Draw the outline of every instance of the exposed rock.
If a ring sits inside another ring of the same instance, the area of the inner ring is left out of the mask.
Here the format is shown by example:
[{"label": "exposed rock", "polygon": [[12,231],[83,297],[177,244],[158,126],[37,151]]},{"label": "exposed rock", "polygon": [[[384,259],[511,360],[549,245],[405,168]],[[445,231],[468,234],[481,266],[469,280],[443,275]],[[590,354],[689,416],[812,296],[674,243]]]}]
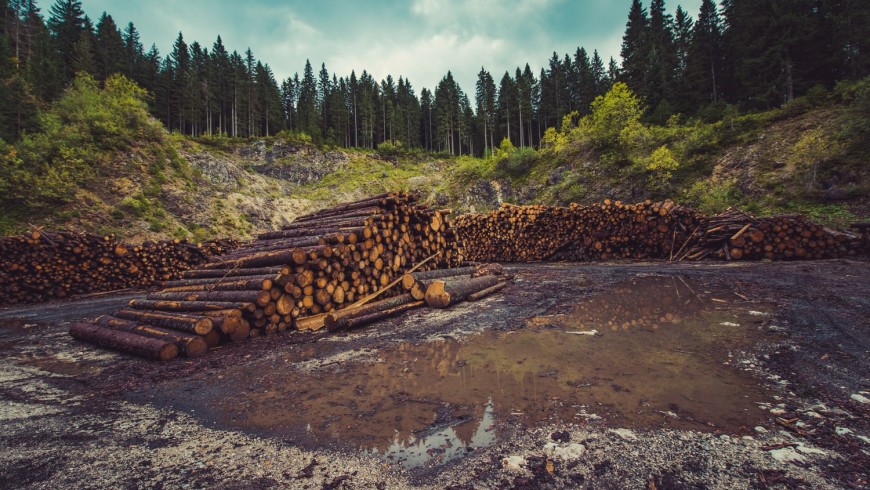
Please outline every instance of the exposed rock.
[{"label": "exposed rock", "polygon": [[200,170],[205,177],[213,182],[229,186],[233,186],[238,185],[243,172],[233,161],[207,153],[186,153],[184,156],[192,167]]}]

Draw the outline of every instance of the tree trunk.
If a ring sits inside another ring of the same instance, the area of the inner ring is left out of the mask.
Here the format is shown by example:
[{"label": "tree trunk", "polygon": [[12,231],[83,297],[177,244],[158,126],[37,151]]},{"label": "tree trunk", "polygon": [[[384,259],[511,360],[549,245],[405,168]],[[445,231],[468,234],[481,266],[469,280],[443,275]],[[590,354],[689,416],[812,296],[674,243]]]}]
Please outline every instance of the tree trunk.
[{"label": "tree trunk", "polygon": [[83,340],[100,346],[154,360],[167,361],[177,357],[179,350],[176,344],[172,342],[148,337],[128,332],[113,330],[99,326],[81,323],[75,323],[70,326],[70,335],[79,340]]}]

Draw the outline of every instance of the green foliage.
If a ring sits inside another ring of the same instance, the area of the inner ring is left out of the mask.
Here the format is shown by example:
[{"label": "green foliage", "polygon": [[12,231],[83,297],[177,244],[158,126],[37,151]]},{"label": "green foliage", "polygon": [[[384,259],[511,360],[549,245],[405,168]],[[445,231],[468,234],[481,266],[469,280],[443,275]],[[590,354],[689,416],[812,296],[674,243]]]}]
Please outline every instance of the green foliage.
[{"label": "green foliage", "polygon": [[456,159],[450,175],[450,180],[456,182],[464,187],[478,180],[488,180],[492,178],[494,173],[494,158],[478,158],[467,156],[461,156]]},{"label": "green foliage", "polygon": [[0,187],[4,202],[22,204],[31,209],[49,209],[74,199],[77,192],[98,176],[102,169],[117,154],[130,150],[133,146],[162,140],[162,127],[147,114],[146,92],[121,74],[108,77],[103,88],[89,75],[80,75],[56,103],[39,117],[41,130],[28,134],[14,147],[9,147],[0,158]]},{"label": "green foliage", "polygon": [[646,169],[653,172],[658,179],[666,181],[670,179],[673,172],[679,167],[679,163],[674,157],[672,153],[667,146],[663,145],[658,148],[644,161]]},{"label": "green foliage", "polygon": [[296,130],[291,131],[289,130],[283,130],[277,133],[276,138],[298,146],[311,145],[313,142],[312,137],[308,134],[302,131]]},{"label": "green foliage", "polygon": [[591,133],[594,142],[600,147],[608,147],[616,144],[622,139],[624,131],[628,128],[636,128],[644,112],[644,108],[639,99],[628,87],[625,83],[617,82],[612,87],[605,95],[597,97],[591,104],[592,114],[582,121],[578,129]]},{"label": "green foliage", "polygon": [[796,173],[802,176],[808,190],[817,186],[818,170],[820,165],[839,154],[842,150],[838,142],[831,140],[823,130],[814,129],[805,132],[793,147],[791,153],[788,157],[789,163],[796,167]]},{"label": "green foliage", "polygon": [[534,166],[538,160],[538,152],[532,148],[528,147],[523,147],[509,152],[500,156],[496,156],[495,170],[500,173],[510,177],[518,178],[528,173]]},{"label": "green foliage", "polygon": [[730,207],[739,205],[743,197],[742,194],[732,181],[718,183],[714,183],[704,180],[699,180],[690,186],[684,193],[683,200],[688,204],[707,214],[714,214],[719,213]]}]

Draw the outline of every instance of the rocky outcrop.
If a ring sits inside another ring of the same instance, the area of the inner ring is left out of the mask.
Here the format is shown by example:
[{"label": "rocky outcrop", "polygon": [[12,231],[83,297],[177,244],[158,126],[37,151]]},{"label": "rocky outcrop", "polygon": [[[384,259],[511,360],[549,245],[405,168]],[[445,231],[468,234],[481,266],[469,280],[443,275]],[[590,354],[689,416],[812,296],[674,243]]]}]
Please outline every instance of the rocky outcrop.
[{"label": "rocky outcrop", "polygon": [[258,141],[250,145],[237,149],[236,155],[250,163],[252,170],[263,175],[301,185],[309,184],[322,179],[327,175],[335,171],[348,162],[350,158],[342,151],[322,151],[309,145],[297,145],[287,142],[276,142],[270,146],[264,141]]}]

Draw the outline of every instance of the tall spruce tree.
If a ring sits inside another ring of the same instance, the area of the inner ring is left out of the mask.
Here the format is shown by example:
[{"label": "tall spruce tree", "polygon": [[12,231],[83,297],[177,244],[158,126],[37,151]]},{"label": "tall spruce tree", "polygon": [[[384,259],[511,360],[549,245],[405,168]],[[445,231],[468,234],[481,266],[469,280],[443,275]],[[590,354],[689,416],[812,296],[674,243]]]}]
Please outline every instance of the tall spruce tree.
[{"label": "tall spruce tree", "polygon": [[691,112],[696,111],[708,104],[718,102],[720,98],[720,86],[723,75],[723,37],[721,21],[717,7],[713,0],[702,0],[700,10],[692,32],[692,36],[686,57],[685,78],[686,90],[684,95],[685,109]]},{"label": "tall spruce tree", "polygon": [[[82,3],[78,0],[57,0],[49,10],[50,14],[47,25],[53,36],[60,54],[61,72],[67,82],[75,76],[74,59],[74,49],[85,29],[85,15],[82,9]],[[83,56],[81,52],[77,56]],[[81,46],[78,51],[82,51]]]},{"label": "tall spruce tree", "polygon": [[647,68],[649,59],[649,19],[647,13],[640,0],[633,0],[630,9],[620,53],[622,60],[622,66],[621,70],[622,78],[635,93],[648,94]]}]

